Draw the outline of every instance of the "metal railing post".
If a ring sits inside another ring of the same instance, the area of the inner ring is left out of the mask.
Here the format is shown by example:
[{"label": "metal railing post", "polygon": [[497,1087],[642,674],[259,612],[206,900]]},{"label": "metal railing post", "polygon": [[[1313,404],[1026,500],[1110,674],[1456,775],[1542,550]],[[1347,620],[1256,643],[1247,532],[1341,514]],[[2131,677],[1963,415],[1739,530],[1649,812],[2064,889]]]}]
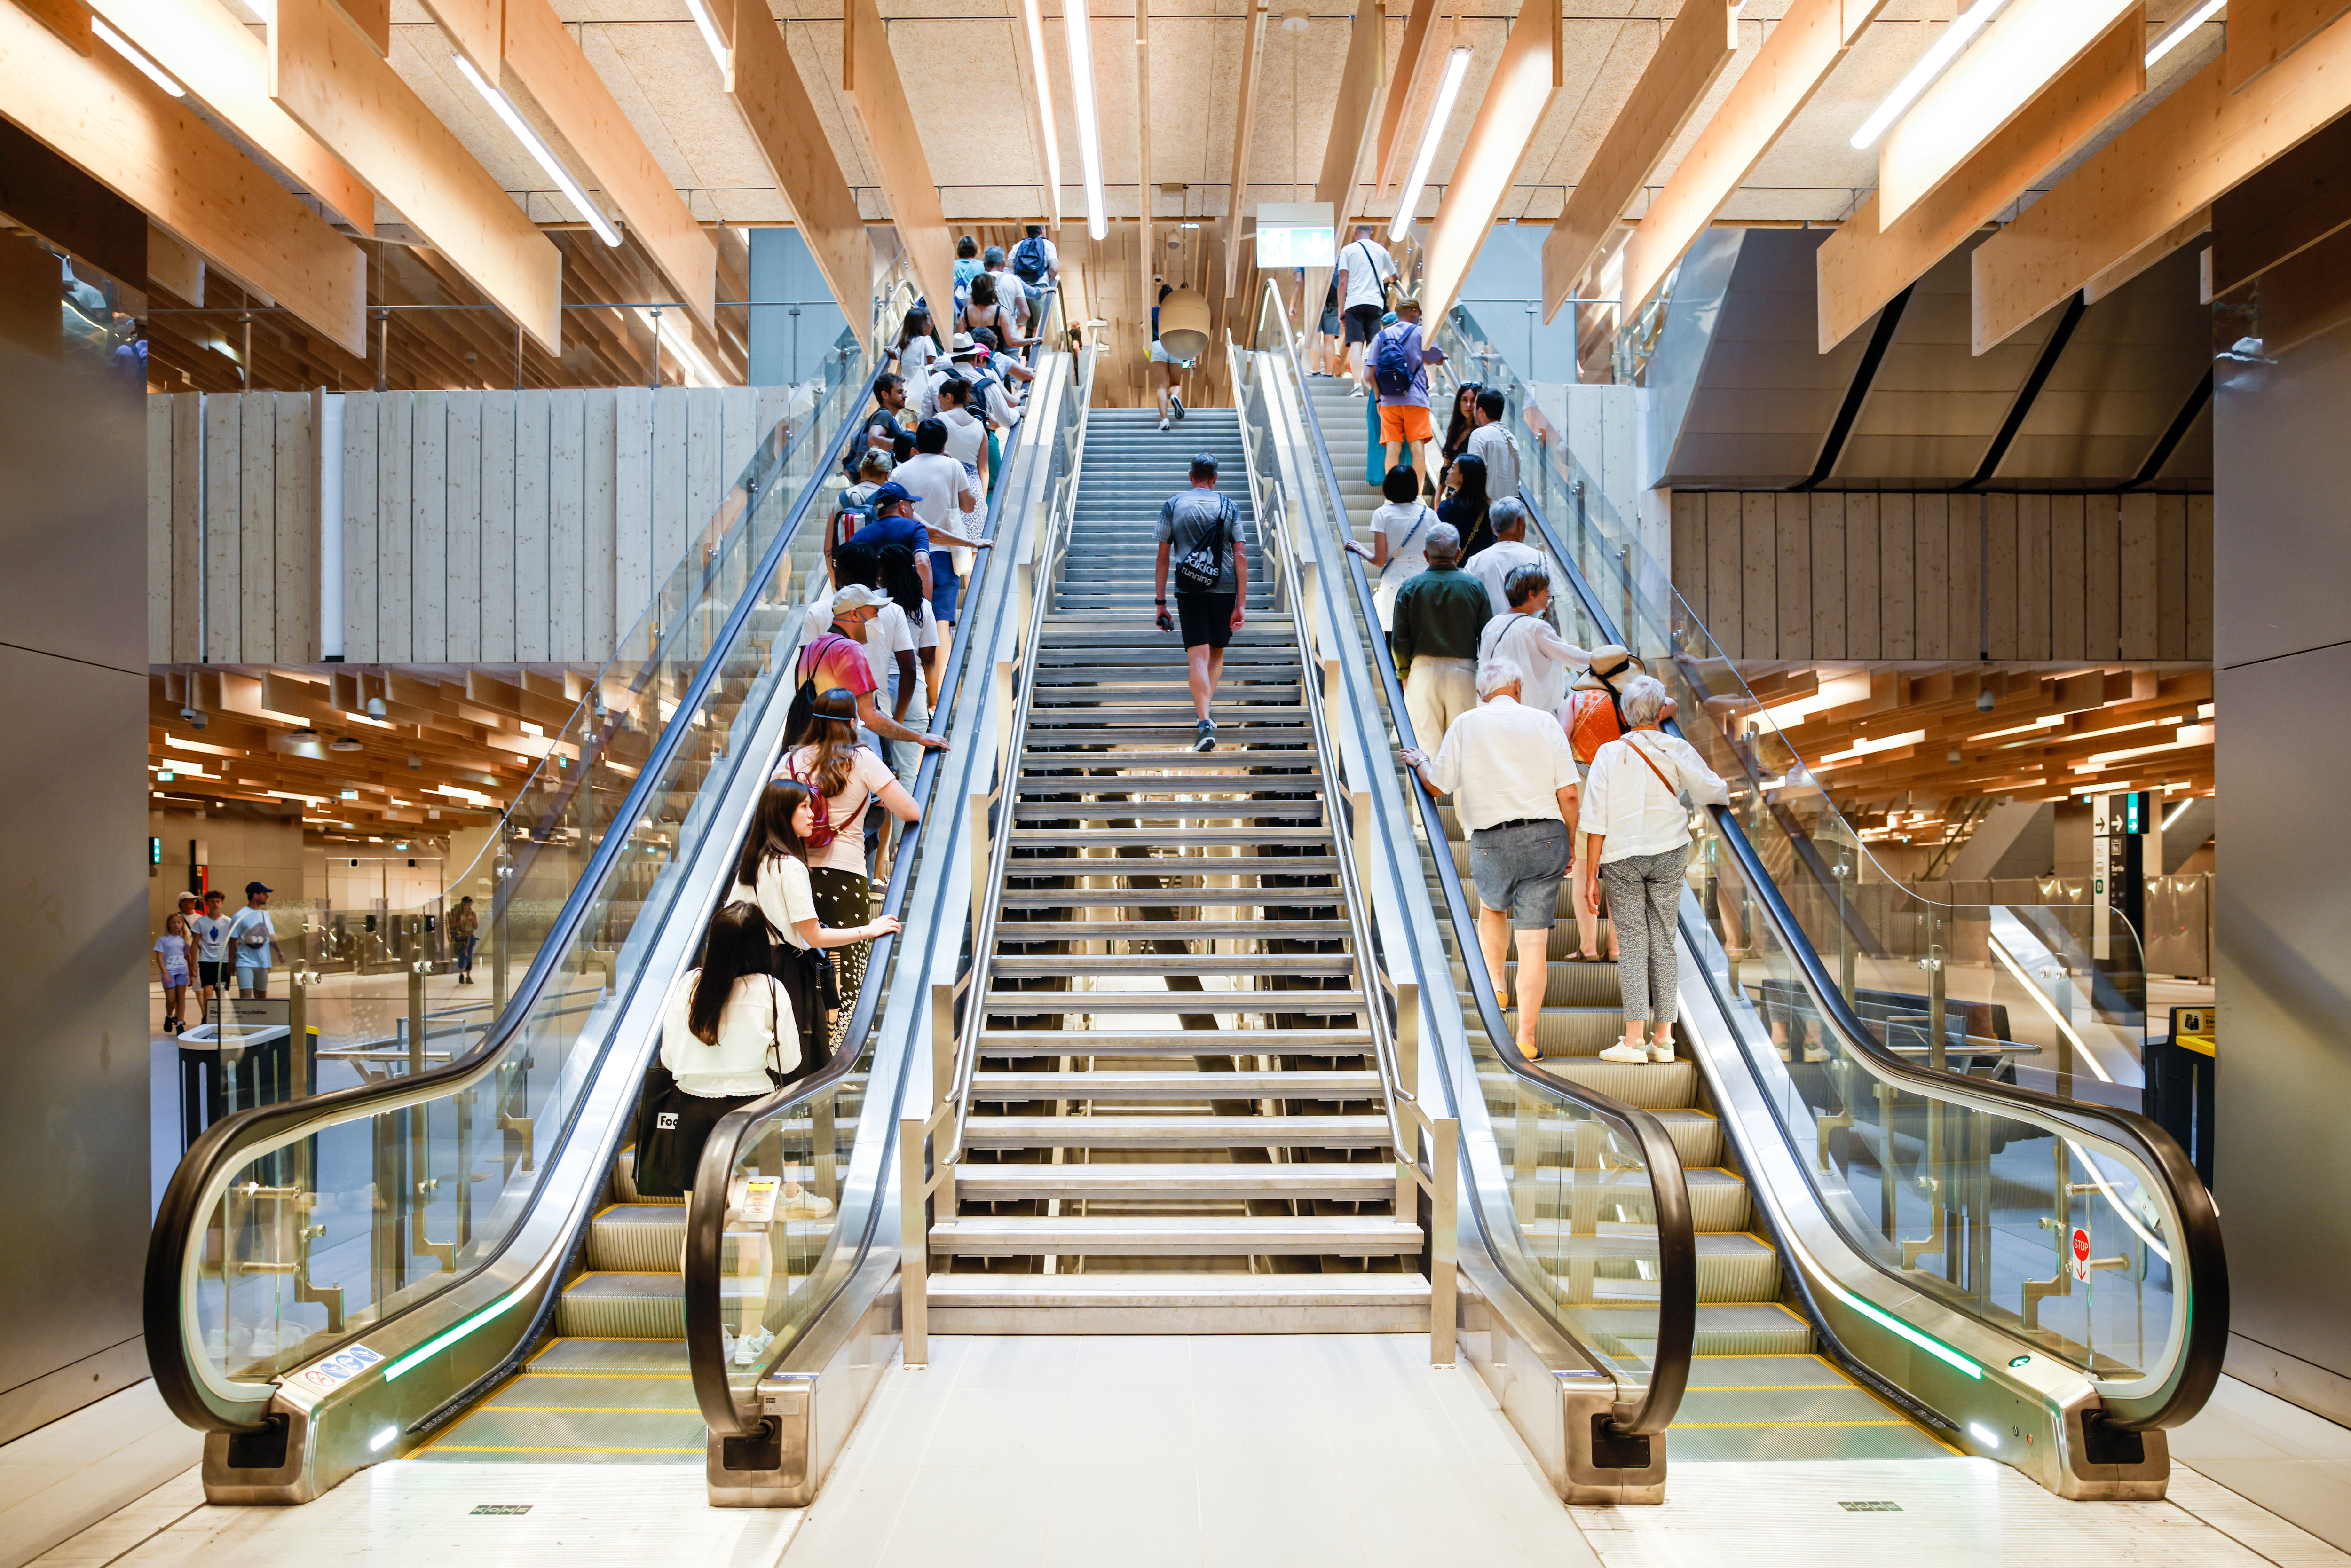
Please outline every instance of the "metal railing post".
[{"label": "metal railing post", "polygon": [[1431,1364],[1450,1366],[1456,1362],[1456,1343],[1459,1120],[1448,1117],[1433,1120],[1431,1126]]},{"label": "metal railing post", "polygon": [[902,1202],[901,1274],[903,1364],[909,1368],[924,1367],[927,1362],[927,1254],[928,1241],[926,1142],[924,1118],[902,1118],[899,1126]]}]

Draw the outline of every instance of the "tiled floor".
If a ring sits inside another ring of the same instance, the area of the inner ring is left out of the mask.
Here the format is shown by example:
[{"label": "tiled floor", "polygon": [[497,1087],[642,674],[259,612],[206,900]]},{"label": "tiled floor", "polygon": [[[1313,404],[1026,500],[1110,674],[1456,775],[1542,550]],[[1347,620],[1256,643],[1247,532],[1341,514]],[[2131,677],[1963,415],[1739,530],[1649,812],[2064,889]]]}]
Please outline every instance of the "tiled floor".
[{"label": "tiled floor", "polygon": [[[193,1470],[37,1561],[102,1568],[233,1563],[239,1568],[308,1568],[321,1561],[407,1568],[418,1562],[642,1568],[646,1563],[735,1568],[848,1568],[900,1564],[1229,1568],[1441,1563],[1585,1568],[1876,1568],[1916,1563],[1943,1568],[2351,1568],[2351,1558],[2247,1496],[2275,1482],[2280,1511],[2319,1529],[2351,1513],[2351,1434],[2231,1382],[2179,1441],[2207,1467],[2232,1469],[2241,1490],[2178,1463],[2168,1500],[2144,1504],[2064,1503],[2018,1474],[1981,1459],[1677,1463],[1662,1507],[1562,1509],[1473,1371],[1427,1368],[1421,1339],[1381,1336],[935,1340],[932,1367],[889,1374],[816,1507],[805,1511],[710,1510],[694,1468],[386,1464],[303,1509],[207,1508]],[[484,1505],[529,1504],[523,1516],[477,1515]]]}]

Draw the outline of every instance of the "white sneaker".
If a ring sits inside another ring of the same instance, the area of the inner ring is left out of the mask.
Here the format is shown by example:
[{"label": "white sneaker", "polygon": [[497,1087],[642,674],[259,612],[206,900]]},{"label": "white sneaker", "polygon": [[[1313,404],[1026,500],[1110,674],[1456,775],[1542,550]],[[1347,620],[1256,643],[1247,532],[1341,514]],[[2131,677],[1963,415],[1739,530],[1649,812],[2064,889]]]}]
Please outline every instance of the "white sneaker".
[{"label": "white sneaker", "polygon": [[1157,424],[1157,430],[1161,433],[1167,433],[1171,427],[1171,423],[1168,417],[1163,416]]},{"label": "white sneaker", "polygon": [[1598,1053],[1599,1060],[1615,1063],[1646,1063],[1650,1058],[1646,1048],[1620,1043],[1605,1049]]},{"label": "white sneaker", "polygon": [[804,1190],[785,1198],[778,1210],[779,1216],[785,1219],[814,1220],[829,1217],[835,1211],[833,1201],[814,1193]]},{"label": "white sneaker", "polygon": [[1367,395],[1361,382],[1355,382],[1351,386],[1349,396],[1353,398],[1362,398]]},{"label": "white sneaker", "polygon": [[759,1356],[772,1342],[773,1335],[768,1331],[762,1329],[736,1340],[732,1359],[735,1365],[746,1367],[755,1364]]},{"label": "white sneaker", "polygon": [[1654,1063],[1670,1063],[1676,1061],[1676,1048],[1670,1043],[1660,1045],[1653,1042],[1649,1048],[1648,1060]]}]

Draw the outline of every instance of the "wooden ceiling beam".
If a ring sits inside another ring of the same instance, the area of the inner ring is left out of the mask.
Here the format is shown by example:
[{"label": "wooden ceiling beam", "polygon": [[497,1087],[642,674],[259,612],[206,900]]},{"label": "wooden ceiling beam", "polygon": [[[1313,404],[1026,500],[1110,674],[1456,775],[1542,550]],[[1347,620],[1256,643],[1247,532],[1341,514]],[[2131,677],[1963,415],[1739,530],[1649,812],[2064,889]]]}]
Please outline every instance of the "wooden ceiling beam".
[{"label": "wooden ceiling beam", "polygon": [[[953,241],[905,90],[890,47],[886,26],[873,0],[844,0],[843,89],[853,105],[900,241],[927,303],[942,327],[953,309]],[[860,292],[870,302],[849,311],[852,321],[862,323],[871,311],[869,277]]]},{"label": "wooden ceiling beam", "polygon": [[134,206],[172,235],[277,299],[340,345],[357,353],[364,345],[365,260],[360,251],[239,151],[110,47],[78,56],[53,33],[14,5],[0,6],[0,113]]},{"label": "wooden ceiling beam", "polygon": [[2144,43],[2136,8],[2111,25],[2102,38],[1891,225],[1881,223],[1875,192],[1816,252],[1818,343],[1824,354],[1975,234],[2040,177],[2085,141],[2144,90]]},{"label": "wooden ceiling beam", "polygon": [[872,248],[855,200],[783,38],[781,28],[762,0],[739,0],[733,16],[728,68],[722,87],[760,152],[830,292],[853,324],[864,325],[872,312]]},{"label": "wooden ceiling beam", "polygon": [[1575,184],[1559,218],[1552,225],[1542,250],[1543,315],[1552,319],[1578,287],[1625,210],[1678,136],[1738,48],[1739,0],[1688,0],[1664,35],[1631,93]]},{"label": "wooden ceiling beam", "polygon": [[[1536,132],[1564,80],[1562,15],[1559,6],[1545,1],[1522,6],[1513,24],[1430,227],[1420,290],[1424,320],[1439,321],[1450,308],[1484,241],[1492,228]],[[1711,10],[1718,0],[1690,0],[1686,10]]]},{"label": "wooden ceiling beam", "polygon": [[363,235],[374,232],[374,196],[358,177],[270,99],[268,47],[217,0],[105,0],[97,8],[109,23],[168,69],[211,110],[287,172],[298,191],[312,194],[339,220]]},{"label": "wooden ceiling beam", "polygon": [[1314,199],[1332,204],[1336,225],[1343,232],[1356,211],[1355,193],[1363,182],[1362,168],[1372,149],[1366,142],[1372,120],[1380,105],[1384,45],[1382,0],[1359,0],[1334,99],[1332,118]]},{"label": "wooden ceiling beam", "polygon": [[2085,301],[2092,305],[2113,293],[2178,250],[2212,231],[2214,208],[2209,206],[2198,210],[2158,238],[2092,277],[2083,290]]},{"label": "wooden ceiling beam", "polygon": [[1400,183],[1415,143],[1407,135],[1405,120],[1414,100],[1425,90],[1432,90],[1442,71],[1455,29],[1454,5],[1446,0],[1409,0],[1399,57],[1384,97],[1373,169],[1374,191],[1384,196]]},{"label": "wooden ceiling beam", "polygon": [[2210,210],[2213,236],[2210,288],[2214,297],[2231,293],[2264,272],[2351,224],[2351,118],[2337,120],[2219,197]]},{"label": "wooden ceiling beam", "polygon": [[715,327],[716,246],[701,228],[620,105],[546,0],[503,0],[503,58],[506,78],[519,85],[572,150],[622,215],[631,237],[704,327]]},{"label": "wooden ceiling beam", "polygon": [[2146,26],[2143,0],[2012,0],[1885,135],[1880,143],[1879,221],[1888,227],[1960,168],[1973,152],[2017,118],[2076,62],[2126,22],[2142,65]]},{"label": "wooden ceiling beam", "polygon": [[2224,58],[2224,86],[2230,93],[2239,92],[2351,9],[2351,0],[2236,0],[2228,9]]},{"label": "wooden ceiling beam", "polygon": [[1627,317],[1647,299],[1845,55],[1853,40],[1882,7],[1885,0],[1793,0],[1640,221],[1626,246],[1623,298]]},{"label": "wooden ceiling beam", "polygon": [[561,259],[552,244],[373,47],[334,0],[276,0],[269,28],[272,99],[350,166],[477,288],[549,352],[560,353]]},{"label": "wooden ceiling beam", "polygon": [[2144,247],[2351,109],[2351,23],[2338,21],[2233,95],[2225,89],[2225,58],[2212,62],[2115,138],[1973,255],[1973,348],[1978,355],[2003,341],[2103,272]]}]

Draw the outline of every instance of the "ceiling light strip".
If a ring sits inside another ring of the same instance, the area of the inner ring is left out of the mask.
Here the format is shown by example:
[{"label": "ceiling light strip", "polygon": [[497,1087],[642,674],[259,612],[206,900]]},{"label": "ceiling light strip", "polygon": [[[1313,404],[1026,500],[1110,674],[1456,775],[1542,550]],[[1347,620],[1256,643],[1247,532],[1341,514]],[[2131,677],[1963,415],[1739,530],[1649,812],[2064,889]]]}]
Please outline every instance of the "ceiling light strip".
[{"label": "ceiling light strip", "polygon": [[617,247],[622,242],[620,232],[532,126],[526,120],[502,90],[489,83],[464,55],[452,55],[459,71],[492,108],[501,120],[532,155],[560,193],[580,212],[590,228],[608,246]]},{"label": "ceiling light strip", "polygon": [[94,33],[164,91],[174,98],[185,97],[184,89],[159,67],[155,62],[107,23],[103,18],[92,16],[89,26]]},{"label": "ceiling light strip", "polygon": [[1431,170],[1436,153],[1462,83],[1472,51],[1468,47],[1457,47],[1449,52],[1410,173],[1400,193],[1397,207],[1388,230],[1390,241],[1400,240],[1408,231]]},{"label": "ceiling light strip", "polygon": [[2152,43],[2145,57],[2145,64],[2151,68],[2184,42],[2197,28],[2212,20],[2225,8],[2226,0],[2204,0],[2204,2],[2164,29]]},{"label": "ceiling light strip", "polygon": [[1849,144],[1858,151],[1872,148],[1900,116],[1944,71],[2000,8],[2003,0],[1980,0],[1970,10],[1952,20],[1896,86],[1855,132]]},{"label": "ceiling light strip", "polygon": [[[1090,236],[1098,242],[1106,236],[1106,214],[1093,62],[1091,49],[1090,17],[1084,0],[1068,0],[1063,9]],[[1050,85],[1040,75],[1038,90],[1050,108]]]}]

